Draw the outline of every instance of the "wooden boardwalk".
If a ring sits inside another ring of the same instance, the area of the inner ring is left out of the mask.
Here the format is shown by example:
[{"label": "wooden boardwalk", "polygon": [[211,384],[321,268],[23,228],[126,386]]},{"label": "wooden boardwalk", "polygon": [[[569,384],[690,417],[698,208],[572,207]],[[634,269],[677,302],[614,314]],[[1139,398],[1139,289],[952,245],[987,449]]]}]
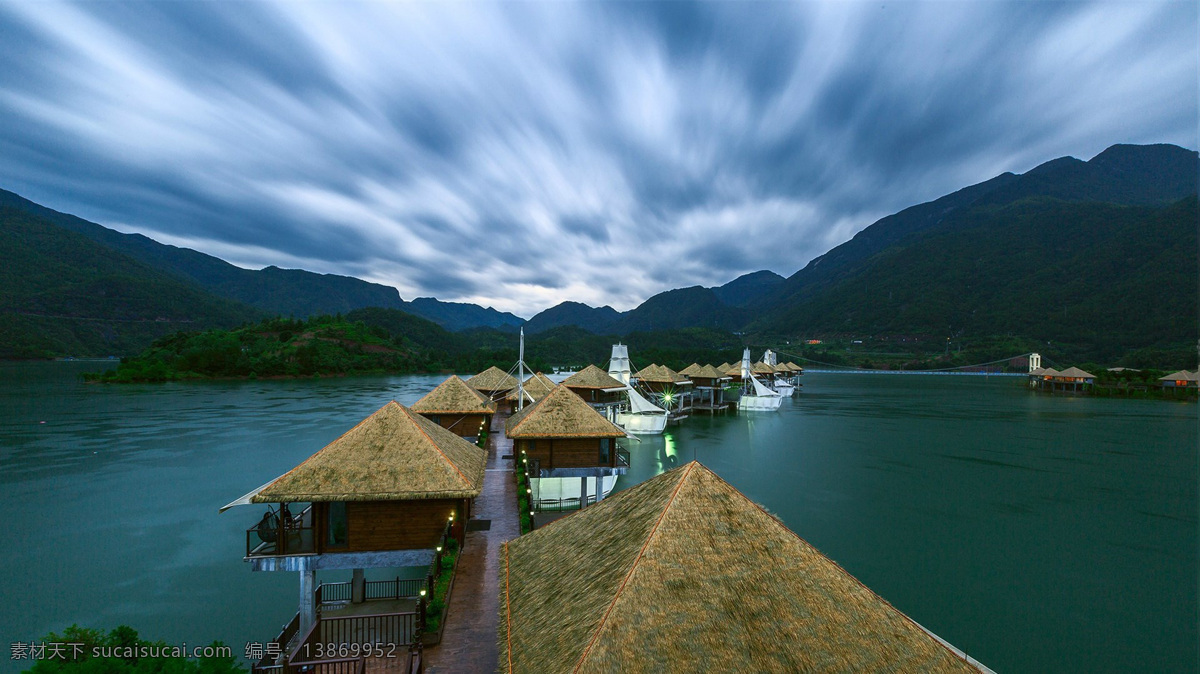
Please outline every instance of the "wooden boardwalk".
[{"label": "wooden boardwalk", "polygon": [[[473,525],[469,523],[465,543],[459,559],[441,642],[438,646],[425,650],[425,669],[429,674],[478,673],[492,674],[498,667],[497,629],[498,625],[498,592],[501,545],[519,535],[515,481],[512,471],[512,458],[512,441],[503,434],[506,416],[498,414],[493,417],[488,444],[488,460],[482,492],[474,503]],[[483,521],[489,521],[488,528],[482,529]]]}]

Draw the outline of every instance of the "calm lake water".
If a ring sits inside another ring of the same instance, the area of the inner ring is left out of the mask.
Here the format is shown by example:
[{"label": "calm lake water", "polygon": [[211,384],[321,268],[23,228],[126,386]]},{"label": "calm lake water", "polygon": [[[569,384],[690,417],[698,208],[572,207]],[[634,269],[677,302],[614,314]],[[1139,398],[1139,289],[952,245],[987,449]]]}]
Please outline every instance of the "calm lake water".
[{"label": "calm lake water", "polygon": [[[699,459],[902,611],[999,672],[1196,672],[1198,668],[1198,406],[1167,402],[1054,398],[1028,394],[1013,378],[809,374],[803,390],[774,414],[690,418],[661,437],[630,443],[633,467],[616,488],[625,488],[682,462]],[[238,508],[218,515],[217,508],[284,472],[393,398],[409,405],[444,378],[436,376],[375,377],[336,380],[115,386],[83,386],[77,374],[105,367],[98,363],[0,364],[0,515],[10,533],[0,565],[4,586],[0,633],[9,642],[34,640],[73,623],[107,629],[125,622],[149,638],[194,645],[223,639],[239,656],[247,641],[266,641],[295,613],[298,585],[296,573],[251,573],[244,561],[244,530],[258,518],[259,508]],[[4,672],[26,665],[2,658]]]}]

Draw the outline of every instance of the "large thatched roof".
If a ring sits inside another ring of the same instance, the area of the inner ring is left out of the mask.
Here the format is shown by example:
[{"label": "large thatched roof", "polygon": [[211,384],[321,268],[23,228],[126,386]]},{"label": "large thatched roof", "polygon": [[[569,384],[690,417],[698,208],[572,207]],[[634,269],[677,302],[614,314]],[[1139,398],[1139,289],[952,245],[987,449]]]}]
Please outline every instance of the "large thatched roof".
[{"label": "large thatched roof", "polygon": [[716,366],[716,370],[717,369],[723,372],[727,372],[731,367],[735,367],[731,363],[725,362],[720,365]]},{"label": "large thatched roof", "polygon": [[691,382],[683,375],[665,366],[655,364],[651,364],[638,372],[634,375],[641,382],[659,383],[687,384]]},{"label": "large thatched roof", "polygon": [[471,387],[455,374],[447,379],[411,406],[411,410],[424,414],[490,414],[496,411],[495,406],[488,397]]},{"label": "large thatched roof", "polygon": [[510,438],[564,438],[571,437],[604,438],[626,437],[624,431],[606,419],[581,398],[564,385],[559,385],[539,400],[509,418],[506,424],[506,435]]},{"label": "large thatched roof", "polygon": [[594,364],[590,364],[585,368],[572,375],[561,383],[569,387],[608,390],[625,388],[625,384],[614,378]]},{"label": "large thatched roof", "polygon": [[499,642],[501,672],[694,672],[724,669],[752,672],[975,672],[979,671],[702,465],[693,461],[506,544],[502,552]]},{"label": "large thatched roof", "polygon": [[766,375],[773,374],[775,370],[772,366],[764,362],[760,361],[752,365],[751,372],[754,374],[759,374]]},{"label": "large thatched roof", "polygon": [[294,468],[260,490],[250,501],[257,503],[282,502],[408,500],[475,497],[480,493],[486,462],[486,451],[397,403],[392,401]]},{"label": "large thatched roof", "polygon": [[796,372],[802,372],[803,368],[791,361],[787,361],[786,365],[791,371]]},{"label": "large thatched roof", "polygon": [[465,382],[470,386],[478,390],[488,392],[506,391],[516,387],[518,383],[516,379],[502,371],[493,365],[486,370],[470,378]]},{"label": "large thatched roof", "polygon": [[729,376],[717,368],[711,365],[706,365],[699,367],[697,372],[690,374],[693,377],[707,379],[728,379]]},{"label": "large thatched roof", "polygon": [[694,376],[699,376],[698,374],[701,369],[700,365],[696,363],[692,363],[692,364],[685,368],[679,371],[679,374],[689,377]]},{"label": "large thatched roof", "polygon": [[[524,381],[522,389],[528,394],[526,401],[528,404],[530,396],[535,401],[540,399],[549,393],[557,385],[540,371],[532,375]],[[516,401],[518,396],[518,392],[515,387],[506,397],[506,400],[512,401]]]}]

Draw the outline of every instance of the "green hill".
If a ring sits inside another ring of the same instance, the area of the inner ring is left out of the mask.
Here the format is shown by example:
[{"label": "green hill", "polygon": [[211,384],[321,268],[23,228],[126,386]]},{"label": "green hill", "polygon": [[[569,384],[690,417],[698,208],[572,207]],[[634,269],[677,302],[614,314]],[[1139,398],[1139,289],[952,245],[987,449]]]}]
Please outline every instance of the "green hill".
[{"label": "green hill", "polygon": [[913,334],[952,338],[1014,335],[1049,343],[1067,359],[1112,363],[1135,349],[1188,349],[1197,338],[1197,280],[1200,276],[1196,227],[1197,202],[1194,195],[1165,208],[1065,201],[1042,197],[999,206],[980,206],[952,217],[933,229],[908,237],[868,259],[851,274],[815,291],[800,295],[759,327],[781,334]]},{"label": "green hill", "polygon": [[0,206],[0,358],[38,358],[59,355],[99,356],[137,351],[154,339],[179,330],[231,326],[261,317],[261,313],[247,306],[218,297],[127,256],[22,210]]}]

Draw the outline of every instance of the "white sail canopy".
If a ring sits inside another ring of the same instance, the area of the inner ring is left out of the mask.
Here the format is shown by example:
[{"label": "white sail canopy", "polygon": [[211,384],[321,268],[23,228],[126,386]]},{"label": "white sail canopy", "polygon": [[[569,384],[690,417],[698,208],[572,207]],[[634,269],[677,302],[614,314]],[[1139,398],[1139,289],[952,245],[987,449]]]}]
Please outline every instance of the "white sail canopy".
[{"label": "white sail canopy", "polygon": [[743,381],[751,378],[750,353],[747,347],[744,351],[743,358],[741,364],[741,377]]},{"label": "white sail canopy", "polygon": [[612,352],[609,365],[608,374],[614,378],[628,385],[631,378],[631,367],[628,353],[628,349],[627,345],[617,344],[612,346]]},{"label": "white sail canopy", "polygon": [[636,414],[666,414],[665,410],[657,406],[641,395],[631,387],[626,389],[629,399],[631,411]]},{"label": "white sail canopy", "polygon": [[758,381],[757,378],[751,377],[750,380],[753,384],[756,396],[765,397],[779,397],[781,394],[768,388]]}]

